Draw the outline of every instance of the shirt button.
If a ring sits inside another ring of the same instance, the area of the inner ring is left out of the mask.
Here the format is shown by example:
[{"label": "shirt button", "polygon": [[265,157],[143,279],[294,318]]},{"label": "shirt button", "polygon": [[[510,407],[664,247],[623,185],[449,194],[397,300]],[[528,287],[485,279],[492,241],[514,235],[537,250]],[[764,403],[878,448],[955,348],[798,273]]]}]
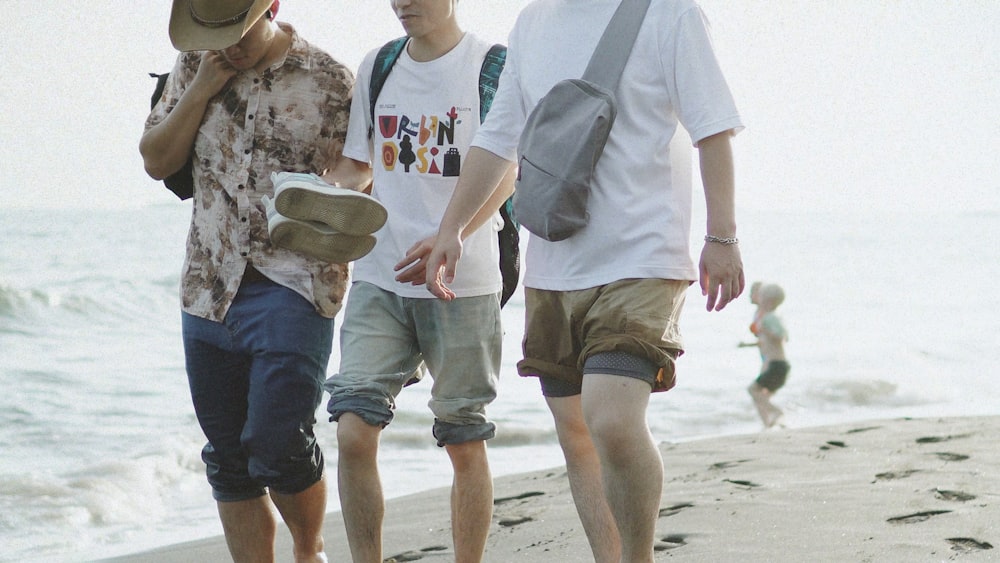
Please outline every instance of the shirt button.
[{"label": "shirt button", "polygon": [[248,256],[248,253],[246,252],[241,252],[241,256],[244,257]]},{"label": "shirt button", "polygon": [[254,119],[254,115],[253,114],[249,114],[248,117],[249,120],[253,120]]},{"label": "shirt button", "polygon": [[238,189],[242,190],[245,189],[245,185],[244,184],[240,184],[239,186],[238,184]]},{"label": "shirt button", "polygon": [[241,220],[243,222],[247,222],[247,217],[242,217]]}]

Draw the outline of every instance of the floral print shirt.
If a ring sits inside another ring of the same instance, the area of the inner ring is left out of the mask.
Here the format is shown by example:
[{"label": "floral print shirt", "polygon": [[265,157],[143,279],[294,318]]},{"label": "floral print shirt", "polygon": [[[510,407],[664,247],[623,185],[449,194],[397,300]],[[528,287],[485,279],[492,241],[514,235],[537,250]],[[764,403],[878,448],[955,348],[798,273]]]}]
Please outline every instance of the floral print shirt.
[{"label": "floral print shirt", "polygon": [[[341,307],[349,276],[348,265],[327,263],[271,245],[261,196],[274,194],[270,176],[273,170],[322,174],[334,166],[342,150],[347,129],[354,78],[352,73],[328,54],[305,41],[288,24],[281,24],[293,37],[286,58],[259,74],[253,69],[236,74],[208,106],[193,148],[194,195],[192,215],[181,282],[182,309],[187,313],[218,322],[223,320],[235,297],[248,264],[273,281],[291,289],[308,299],[322,316],[332,319]],[[174,107],[196,74],[202,52],[180,53],[161,98],[145,122],[147,129],[161,122]]]}]

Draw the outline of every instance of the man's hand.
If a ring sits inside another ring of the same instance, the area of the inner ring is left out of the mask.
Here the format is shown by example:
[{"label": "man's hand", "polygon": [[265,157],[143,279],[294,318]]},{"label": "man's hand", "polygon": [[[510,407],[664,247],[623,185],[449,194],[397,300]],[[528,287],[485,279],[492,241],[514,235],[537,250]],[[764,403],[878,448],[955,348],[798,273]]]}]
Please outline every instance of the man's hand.
[{"label": "man's hand", "polygon": [[191,156],[195,140],[210,100],[223,89],[236,72],[221,53],[214,51],[206,51],[202,55],[195,77],[184,91],[176,105],[162,121],[145,132],[140,140],[139,149],[142,155],[144,167],[149,176],[157,180],[165,178],[181,169]]},{"label": "man's hand", "polygon": [[208,97],[214,96],[222,90],[231,78],[237,74],[236,70],[230,65],[221,52],[215,51],[207,51],[202,54],[201,62],[190,87],[200,89]]},{"label": "man's hand", "polygon": [[403,259],[394,266],[394,271],[399,272],[395,279],[398,283],[409,283],[414,286],[421,285],[426,283],[426,269],[427,259],[434,247],[437,236],[432,236],[418,242],[409,249]]},{"label": "man's hand", "polygon": [[455,294],[445,285],[452,283],[454,279],[456,266],[462,254],[463,247],[461,239],[457,234],[449,237],[444,237],[439,233],[437,240],[425,263],[426,269],[425,281],[430,292],[437,297],[449,301],[455,298]]},{"label": "man's hand", "polygon": [[721,311],[730,302],[737,298],[743,291],[745,284],[743,267],[738,245],[734,244],[728,245],[706,242],[701,253],[699,268],[700,272],[700,285],[703,295],[707,296],[707,311]]}]

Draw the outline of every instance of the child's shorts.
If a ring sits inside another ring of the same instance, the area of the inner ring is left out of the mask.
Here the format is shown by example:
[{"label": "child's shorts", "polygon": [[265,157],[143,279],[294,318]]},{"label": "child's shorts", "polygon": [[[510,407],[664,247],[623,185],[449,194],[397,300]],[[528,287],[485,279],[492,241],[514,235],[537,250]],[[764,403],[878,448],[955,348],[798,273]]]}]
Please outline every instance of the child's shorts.
[{"label": "child's shorts", "polygon": [[780,389],[785,384],[790,367],[787,361],[781,360],[771,360],[755,381],[757,384],[773,393]]}]

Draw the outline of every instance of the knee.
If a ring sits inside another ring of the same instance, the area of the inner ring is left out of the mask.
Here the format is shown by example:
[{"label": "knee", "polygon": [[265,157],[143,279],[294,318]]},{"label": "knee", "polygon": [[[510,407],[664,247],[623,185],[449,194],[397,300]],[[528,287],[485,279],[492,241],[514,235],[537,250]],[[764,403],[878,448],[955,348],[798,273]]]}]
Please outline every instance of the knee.
[{"label": "knee", "polygon": [[605,409],[594,412],[585,412],[586,429],[595,445],[599,446],[603,444],[611,445],[629,440],[637,432],[641,431],[643,427],[641,423],[637,425],[631,423],[630,420],[618,413],[612,413]]},{"label": "knee", "polygon": [[337,438],[339,456],[341,460],[376,458],[381,427],[370,425],[358,415],[351,413],[345,413],[338,419]]},{"label": "knee", "polygon": [[450,458],[455,474],[461,474],[475,472],[488,471],[488,460],[486,452],[486,442],[482,440],[477,440],[458,444],[447,444],[445,448]]},{"label": "knee", "polygon": [[[553,411],[555,426],[560,445],[565,455],[568,460],[587,453],[593,449],[592,439],[586,423],[582,416],[571,416]],[[581,414],[577,410],[575,414]]]}]

